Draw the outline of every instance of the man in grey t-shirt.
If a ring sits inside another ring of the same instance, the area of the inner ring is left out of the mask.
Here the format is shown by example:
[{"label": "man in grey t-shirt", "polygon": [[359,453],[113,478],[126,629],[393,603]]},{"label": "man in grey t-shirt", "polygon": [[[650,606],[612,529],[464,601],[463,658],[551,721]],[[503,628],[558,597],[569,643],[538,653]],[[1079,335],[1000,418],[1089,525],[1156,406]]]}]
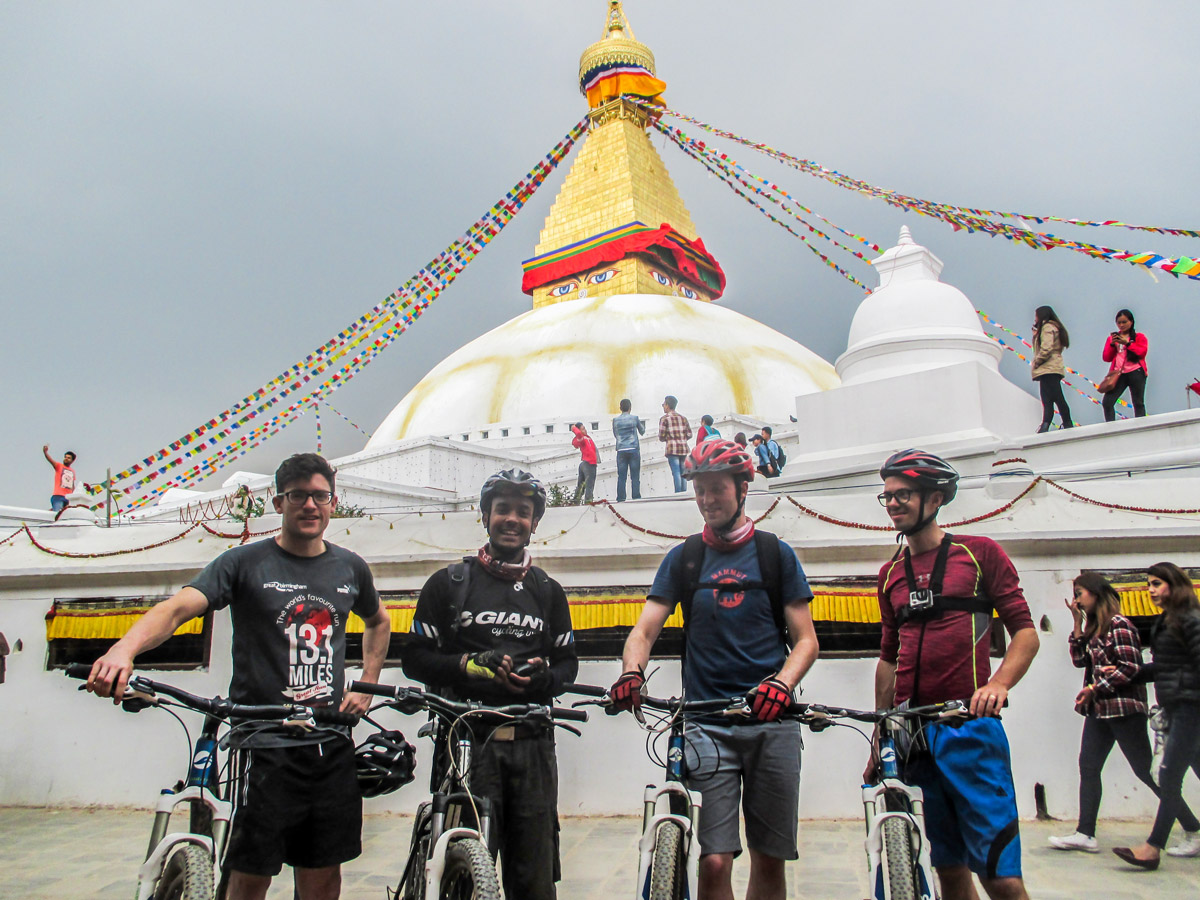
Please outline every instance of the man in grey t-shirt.
[{"label": "man in grey t-shirt", "polygon": [[[166,641],[180,625],[213,609],[230,608],[233,624],[231,699],[238,703],[332,706],[358,714],[365,712],[370,698],[360,694],[343,694],[346,624],[351,611],[363,618],[363,680],[377,681],[389,644],[390,619],[379,601],[367,563],[351,552],[326,542],[323,536],[336,503],[334,471],[322,457],[312,453],[292,455],[277,469],[274,508],[283,518],[278,537],[224,551],[190,584],[152,609],[94,665],[86,686],[100,696],[122,698],[137,655]],[[333,731],[299,736],[269,729],[242,743],[240,788],[224,867],[230,872],[227,899],[262,898],[285,862],[294,868],[299,895],[306,900],[335,900],[340,892],[340,864],[361,854],[361,805],[350,735]]]}]

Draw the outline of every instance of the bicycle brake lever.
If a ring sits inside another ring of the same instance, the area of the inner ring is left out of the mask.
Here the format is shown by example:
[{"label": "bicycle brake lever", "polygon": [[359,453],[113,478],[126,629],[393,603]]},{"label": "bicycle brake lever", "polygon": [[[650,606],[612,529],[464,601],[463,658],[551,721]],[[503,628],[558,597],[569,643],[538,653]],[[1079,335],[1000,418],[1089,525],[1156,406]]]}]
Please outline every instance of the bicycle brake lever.
[{"label": "bicycle brake lever", "polygon": [[554,725],[559,728],[566,730],[577,736],[582,736],[582,732],[578,729],[570,725],[561,722],[555,721]]}]

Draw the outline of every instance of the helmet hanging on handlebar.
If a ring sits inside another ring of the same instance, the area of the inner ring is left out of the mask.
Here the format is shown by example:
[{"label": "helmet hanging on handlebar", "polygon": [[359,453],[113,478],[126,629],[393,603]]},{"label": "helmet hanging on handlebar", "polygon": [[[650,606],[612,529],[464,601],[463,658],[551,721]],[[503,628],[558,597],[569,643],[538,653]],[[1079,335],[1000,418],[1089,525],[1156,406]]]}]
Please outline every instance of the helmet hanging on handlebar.
[{"label": "helmet hanging on handlebar", "polygon": [[355,760],[358,784],[363,797],[375,797],[390,793],[414,780],[416,759],[414,746],[406,741],[402,733],[396,730],[386,730],[373,734],[355,748]]}]

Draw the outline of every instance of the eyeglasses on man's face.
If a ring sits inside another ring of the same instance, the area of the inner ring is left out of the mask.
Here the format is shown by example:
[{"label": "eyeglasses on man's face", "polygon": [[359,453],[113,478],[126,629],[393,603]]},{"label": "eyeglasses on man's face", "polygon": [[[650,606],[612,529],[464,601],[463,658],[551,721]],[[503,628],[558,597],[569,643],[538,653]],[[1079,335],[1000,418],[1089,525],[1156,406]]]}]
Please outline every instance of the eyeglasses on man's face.
[{"label": "eyeglasses on man's face", "polygon": [[893,492],[889,491],[885,491],[877,495],[880,505],[885,507],[894,501],[901,505],[907,504],[915,491],[908,489],[900,489]]},{"label": "eyeglasses on man's face", "polygon": [[281,494],[290,505],[298,507],[304,506],[310,498],[319,506],[325,506],[331,504],[333,493],[327,490],[291,490]]}]

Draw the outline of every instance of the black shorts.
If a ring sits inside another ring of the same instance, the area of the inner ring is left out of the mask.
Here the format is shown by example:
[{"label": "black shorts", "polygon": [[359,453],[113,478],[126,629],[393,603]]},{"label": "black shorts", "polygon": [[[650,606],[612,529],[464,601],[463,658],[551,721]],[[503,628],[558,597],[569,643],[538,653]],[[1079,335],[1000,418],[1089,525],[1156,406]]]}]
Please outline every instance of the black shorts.
[{"label": "black shorts", "polygon": [[271,876],[280,873],[283,864],[304,868],[333,867],[361,855],[362,800],[357,781],[352,742],[344,737],[317,744],[240,751],[240,775],[224,868],[252,875]]}]

